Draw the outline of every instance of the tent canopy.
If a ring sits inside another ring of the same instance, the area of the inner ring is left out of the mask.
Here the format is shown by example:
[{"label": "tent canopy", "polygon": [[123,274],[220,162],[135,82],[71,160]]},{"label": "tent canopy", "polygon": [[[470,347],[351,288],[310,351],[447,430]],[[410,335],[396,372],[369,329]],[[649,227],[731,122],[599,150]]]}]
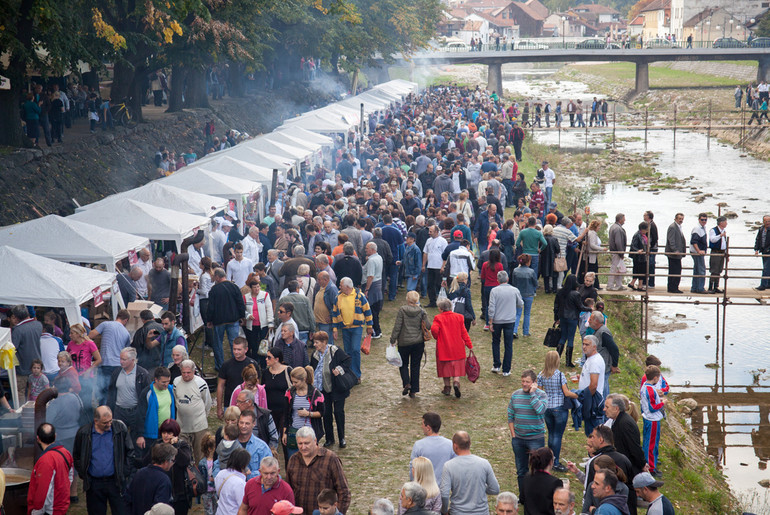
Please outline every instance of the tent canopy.
[{"label": "tent canopy", "polygon": [[0,267],[3,271],[4,277],[3,286],[0,290],[0,303],[8,305],[22,304],[35,306],[64,308],[70,324],[81,323],[80,305],[93,298],[93,291],[98,288],[101,292],[110,290],[116,274],[68,264],[33,254],[7,246],[0,246]]},{"label": "tent canopy", "polygon": [[321,115],[313,115],[309,116],[287,120],[279,129],[293,129],[295,126],[300,127],[308,131],[323,133],[333,133],[346,132],[356,125],[345,121],[340,117],[328,117]]},{"label": "tent canopy", "polygon": [[276,132],[265,134],[264,139],[274,142],[292,146],[294,147],[301,148],[312,153],[320,151],[325,146],[320,143],[304,139],[299,136],[293,136],[287,131],[276,131]]},{"label": "tent canopy", "polygon": [[302,160],[312,156],[313,152],[299,146],[280,142],[263,137],[258,137],[244,143],[245,146],[265,152],[271,153],[295,160]]},{"label": "tent canopy", "polygon": [[186,213],[205,216],[212,216],[227,206],[227,201],[218,197],[201,193],[192,192],[157,181],[152,181],[144,186],[109,196],[96,202],[77,208],[76,212],[87,210],[106,202],[110,202],[120,198],[126,198]]},{"label": "tent canopy", "polygon": [[202,165],[186,171],[180,172],[159,180],[166,183],[189,191],[206,192],[214,196],[232,199],[255,192],[260,190],[260,184],[252,181],[229,176],[214,171],[207,166]]},{"label": "tent canopy", "polygon": [[137,250],[149,245],[148,238],[117,231],[55,215],[49,215],[44,217],[0,229],[0,245],[4,245],[60,261],[104,264],[109,272],[113,270],[115,262],[125,258],[130,250]]},{"label": "tent canopy", "polygon": [[182,240],[191,235],[193,231],[207,226],[209,222],[208,217],[190,214],[155,206],[130,199],[122,198],[72,215],[68,218],[110,229],[127,232],[154,240],[168,240],[175,241],[179,250]]},{"label": "tent canopy", "polygon": [[191,171],[199,168],[215,172],[215,173],[268,185],[271,183],[272,175],[272,169],[267,168],[260,166],[251,164],[223,153],[210,160],[205,161],[200,164],[197,162],[190,166],[184,168],[176,174],[185,174]]},{"label": "tent canopy", "polygon": [[277,128],[272,134],[285,134],[290,137],[299,138],[305,141],[317,143],[326,147],[332,147],[334,143],[333,139],[327,136],[325,136],[316,132],[309,131],[298,126],[295,126],[291,128]]},{"label": "tent canopy", "polygon": [[276,169],[281,172],[285,172],[291,169],[294,164],[294,160],[273,154],[268,153],[240,144],[227,150],[216,153],[196,162],[198,164],[202,166],[206,164],[216,157],[225,156],[243,161],[251,165],[271,169]]}]

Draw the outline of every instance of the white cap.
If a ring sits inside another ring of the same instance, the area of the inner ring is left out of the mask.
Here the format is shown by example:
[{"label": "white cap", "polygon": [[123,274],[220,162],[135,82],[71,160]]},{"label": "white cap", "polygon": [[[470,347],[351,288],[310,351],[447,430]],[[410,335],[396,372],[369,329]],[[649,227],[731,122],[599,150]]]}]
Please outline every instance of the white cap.
[{"label": "white cap", "polygon": [[225,220],[223,217],[214,217],[213,219],[216,224],[221,226]]},{"label": "white cap", "polygon": [[228,220],[224,220],[222,223],[222,226],[225,227],[233,227],[233,223]]},{"label": "white cap", "polygon": [[234,219],[235,220],[239,219],[238,218],[233,210],[228,210],[226,214],[228,216]]}]

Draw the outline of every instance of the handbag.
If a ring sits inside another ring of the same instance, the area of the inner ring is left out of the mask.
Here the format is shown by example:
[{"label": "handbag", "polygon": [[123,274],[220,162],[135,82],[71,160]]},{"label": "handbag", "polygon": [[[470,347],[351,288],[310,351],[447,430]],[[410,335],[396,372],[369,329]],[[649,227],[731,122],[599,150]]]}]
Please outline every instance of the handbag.
[{"label": "handbag", "polygon": [[548,329],[545,337],[543,342],[544,346],[549,347],[556,348],[561,338],[561,333],[562,331],[560,327],[556,327],[556,322],[552,327]]},{"label": "handbag", "polygon": [[287,430],[287,449],[298,449],[297,440],[296,436],[298,429],[290,426]]},{"label": "handbag", "polygon": [[554,260],[554,271],[559,272],[563,272],[567,270],[568,268],[567,262],[565,257],[556,257]]},{"label": "handbag", "polygon": [[371,335],[366,334],[368,335],[363,339],[361,346],[361,352],[366,355],[370,355],[371,343],[371,339],[372,339]]},{"label": "handbag", "polygon": [[267,337],[261,340],[258,347],[257,354],[260,356],[267,356],[268,351],[271,347],[271,343],[274,339],[274,331],[271,329],[268,333]]},{"label": "handbag", "polygon": [[421,328],[424,342],[430,341],[432,339],[432,335],[426,324],[425,319],[421,319]]},{"label": "handbag", "polygon": [[475,383],[478,379],[480,375],[480,365],[472,349],[471,349],[466,359],[465,365],[466,375],[470,382]]}]

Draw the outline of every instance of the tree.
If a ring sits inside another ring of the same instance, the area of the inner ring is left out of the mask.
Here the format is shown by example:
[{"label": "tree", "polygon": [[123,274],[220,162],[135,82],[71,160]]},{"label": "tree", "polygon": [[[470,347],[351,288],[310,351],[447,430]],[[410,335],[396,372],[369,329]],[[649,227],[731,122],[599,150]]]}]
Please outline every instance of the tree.
[{"label": "tree", "polygon": [[[0,59],[0,74],[10,80],[10,89],[0,90],[0,145],[20,147],[24,142],[19,111],[26,78],[32,74],[44,76],[62,74],[69,69],[75,69],[79,60],[93,64],[97,62],[95,56],[84,43],[88,40],[82,36],[87,27],[88,9],[84,0],[73,0],[69,2],[51,2],[44,0],[3,0],[0,4],[0,48],[7,58],[7,65]],[[121,44],[118,38],[115,43]]]}]

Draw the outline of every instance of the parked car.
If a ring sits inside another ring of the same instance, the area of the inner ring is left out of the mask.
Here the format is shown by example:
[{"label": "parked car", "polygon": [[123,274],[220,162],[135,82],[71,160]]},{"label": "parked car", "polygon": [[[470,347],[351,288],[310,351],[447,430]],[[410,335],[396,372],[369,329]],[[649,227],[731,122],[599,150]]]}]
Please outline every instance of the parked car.
[{"label": "parked car", "polygon": [[[596,38],[590,38],[592,39],[587,39],[577,44],[575,48],[578,49],[605,49],[606,45],[605,40]],[[616,43],[610,43],[610,49],[620,49],[620,45]]]},{"label": "parked car", "polygon": [[549,49],[548,45],[529,40],[520,40],[515,42],[515,50],[545,50]]},{"label": "parked car", "polygon": [[746,44],[737,39],[730,37],[722,37],[715,40],[713,44],[713,48],[745,48]]},{"label": "parked car", "polygon": [[645,48],[653,49],[670,48],[676,49],[680,48],[680,46],[666,39],[662,38],[656,38],[648,40],[645,44]]},{"label": "parked car", "polygon": [[770,37],[759,37],[754,39],[750,42],[749,46],[753,48],[766,48],[770,47]]},{"label": "parked car", "polygon": [[471,49],[467,43],[460,41],[454,41],[446,44],[444,48],[445,51],[454,52],[459,52],[468,51]]}]

